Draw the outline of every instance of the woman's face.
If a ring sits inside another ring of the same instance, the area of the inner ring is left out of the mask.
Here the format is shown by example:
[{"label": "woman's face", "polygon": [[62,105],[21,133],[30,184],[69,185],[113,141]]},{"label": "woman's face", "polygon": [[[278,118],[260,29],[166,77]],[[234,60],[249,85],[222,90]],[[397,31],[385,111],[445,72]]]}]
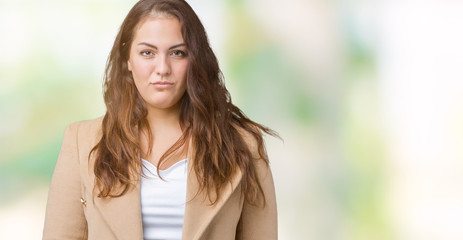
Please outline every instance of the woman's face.
[{"label": "woman's face", "polygon": [[134,39],[132,43],[128,63],[128,68],[132,73],[136,87],[142,97],[147,105],[148,109],[171,109],[177,107],[180,99],[186,91],[186,83],[188,64],[187,49],[181,33],[181,26],[178,20],[173,17],[150,17],[141,22],[135,33]]}]

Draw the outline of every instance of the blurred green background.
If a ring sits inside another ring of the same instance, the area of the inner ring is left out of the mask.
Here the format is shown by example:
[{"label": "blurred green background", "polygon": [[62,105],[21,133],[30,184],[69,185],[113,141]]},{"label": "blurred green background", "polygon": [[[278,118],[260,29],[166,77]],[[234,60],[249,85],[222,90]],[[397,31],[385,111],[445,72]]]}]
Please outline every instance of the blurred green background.
[{"label": "blurred green background", "polygon": [[[410,239],[463,239],[463,146],[463,52],[462,3],[458,1],[434,1],[290,0],[286,1],[266,0],[193,0],[189,2],[203,21],[219,61],[234,102],[251,118],[278,131],[285,142],[270,138],[266,139],[277,191],[280,239],[361,240]],[[20,0],[0,0],[0,239],[41,239],[48,186],[60,147],[65,126],[72,122],[99,117],[105,112],[101,89],[104,66],[114,38],[123,19],[135,1],[112,0],[46,1]]]}]

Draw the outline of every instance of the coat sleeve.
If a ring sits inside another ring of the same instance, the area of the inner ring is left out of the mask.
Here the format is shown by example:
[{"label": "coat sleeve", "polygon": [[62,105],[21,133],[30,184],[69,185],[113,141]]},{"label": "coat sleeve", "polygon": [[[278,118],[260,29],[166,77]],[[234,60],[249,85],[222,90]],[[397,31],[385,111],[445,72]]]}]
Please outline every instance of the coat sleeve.
[{"label": "coat sleeve", "polygon": [[87,239],[87,225],[81,201],[81,181],[79,167],[79,162],[77,138],[78,134],[78,124],[71,124],[66,129],[61,148],[52,178],[50,186],[47,204],[43,236],[43,240],[53,240],[58,239],[62,240],[79,239]]},{"label": "coat sleeve", "polygon": [[257,172],[263,191],[265,198],[265,206],[254,206],[246,203],[244,203],[240,221],[238,225],[236,239],[241,240],[274,240],[278,239],[277,213],[276,200],[273,178],[269,167],[263,160],[257,160],[256,167]]}]

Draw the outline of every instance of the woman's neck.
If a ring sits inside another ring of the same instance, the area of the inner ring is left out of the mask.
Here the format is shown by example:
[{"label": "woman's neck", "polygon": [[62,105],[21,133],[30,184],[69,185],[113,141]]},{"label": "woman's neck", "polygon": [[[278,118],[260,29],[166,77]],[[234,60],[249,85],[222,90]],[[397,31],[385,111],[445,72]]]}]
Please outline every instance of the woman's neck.
[{"label": "woman's neck", "polygon": [[152,108],[148,109],[148,112],[147,119],[150,125],[152,133],[156,136],[158,131],[162,132],[163,130],[170,129],[170,130],[177,129],[181,131],[180,126],[180,111],[179,107],[175,106],[174,107],[166,109],[156,109]]},{"label": "woman's neck", "polygon": [[[149,123],[152,135],[153,145],[149,146],[147,134],[141,139],[142,143],[142,152],[147,153],[149,148],[151,150],[149,154],[142,156],[148,161],[156,165],[161,157],[183,134],[180,124],[180,113],[179,108],[172,108],[168,109],[149,109],[147,119]],[[186,152],[184,152],[184,146],[183,146],[171,156],[163,165],[163,167],[167,167],[180,160],[186,158]]]}]

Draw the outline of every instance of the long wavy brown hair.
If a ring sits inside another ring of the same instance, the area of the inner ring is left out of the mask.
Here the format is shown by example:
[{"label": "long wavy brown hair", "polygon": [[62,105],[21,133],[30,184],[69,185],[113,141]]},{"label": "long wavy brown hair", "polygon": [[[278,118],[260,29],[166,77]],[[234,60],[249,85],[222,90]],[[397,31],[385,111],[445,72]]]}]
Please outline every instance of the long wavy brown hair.
[{"label": "long wavy brown hair", "polygon": [[[232,104],[231,97],[225,86],[217,59],[210,47],[204,27],[191,7],[184,0],[141,0],[132,8],[123,22],[115,41],[107,62],[104,81],[104,99],[107,110],[102,122],[102,136],[89,155],[95,154],[94,172],[96,186],[99,190],[98,197],[117,197],[122,195],[138,180],[135,176],[140,176],[142,152],[140,139],[142,131],[151,136],[151,129],[147,119],[147,109],[144,101],[136,89],[132,75],[128,70],[127,62],[131,46],[138,24],[147,17],[163,15],[177,18],[181,24],[182,34],[188,50],[189,65],[187,75],[187,89],[180,101],[180,123],[183,133],[180,138],[159,160],[158,167],[171,154],[191,140],[191,163],[198,179],[199,192],[206,191],[213,205],[220,197],[220,189],[230,182],[233,175],[239,170],[242,174],[241,190],[246,201],[255,205],[263,195],[263,191],[258,178],[254,162],[257,157],[268,163],[263,141],[262,132],[276,136],[275,132],[249,119],[239,108]],[[249,145],[249,141],[245,141],[243,135],[250,135],[255,139],[255,143]],[[148,143],[152,147],[153,141],[150,136]],[[258,155],[252,153],[257,151]]]}]

